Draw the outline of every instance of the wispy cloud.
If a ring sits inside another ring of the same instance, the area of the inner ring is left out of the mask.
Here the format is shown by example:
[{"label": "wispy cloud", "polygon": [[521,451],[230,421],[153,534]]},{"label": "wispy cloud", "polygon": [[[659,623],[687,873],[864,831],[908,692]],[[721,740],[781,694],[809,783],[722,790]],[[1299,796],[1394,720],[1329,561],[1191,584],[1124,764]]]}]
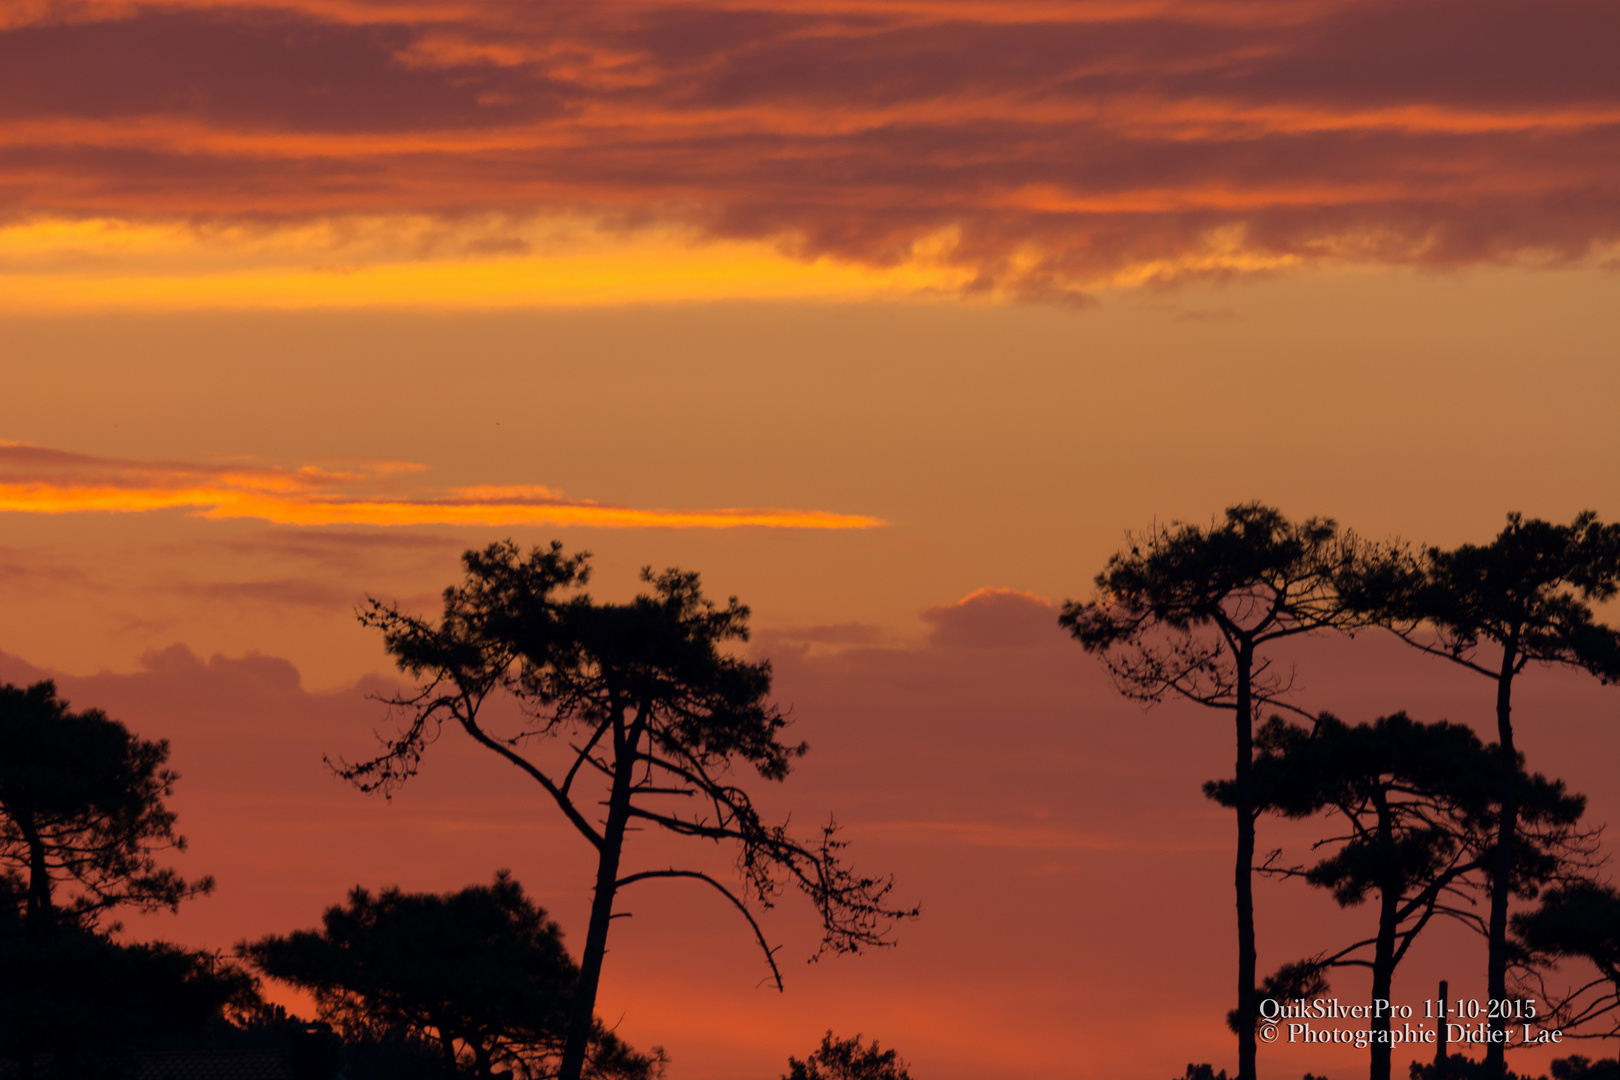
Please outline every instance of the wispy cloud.
[{"label": "wispy cloud", "polygon": [[97,512],[130,513],[182,509],[204,518],[253,518],[286,525],[328,525],[587,526],[617,528],[730,528],[746,526],[823,529],[870,528],[884,523],[874,517],[794,509],[736,509],[690,510],[646,509],[565,498],[561,493],[539,485],[486,485],[439,489],[407,484],[423,467],[401,463],[380,463],[342,470],[262,465],[147,462],[93,456],[18,443],[0,442],[0,512],[47,514]]},{"label": "wispy cloud", "polygon": [[[87,251],[125,258],[123,284],[49,259],[0,266],[27,295],[60,303],[201,304],[446,302],[464,305],[910,291],[1063,298],[1084,290],[1338,262],[1435,266],[1583,260],[1620,242],[1620,81],[1613,60],[1620,10],[1605,0],[1355,0],[1006,0],[618,0],[595,4],[517,4],[438,0],[86,0],[8,5],[0,24],[0,209],[22,228],[59,228],[87,219],[182,231],[179,263],[89,240]],[[535,222],[585,221],[656,266],[709,269],[703,288],[689,291],[641,266],[575,291]],[[400,259],[364,239],[369,223],[430,221],[437,240]],[[285,229],[301,263],[271,274],[243,226],[268,236]],[[324,253],[361,276],[300,279],[322,267]]]}]

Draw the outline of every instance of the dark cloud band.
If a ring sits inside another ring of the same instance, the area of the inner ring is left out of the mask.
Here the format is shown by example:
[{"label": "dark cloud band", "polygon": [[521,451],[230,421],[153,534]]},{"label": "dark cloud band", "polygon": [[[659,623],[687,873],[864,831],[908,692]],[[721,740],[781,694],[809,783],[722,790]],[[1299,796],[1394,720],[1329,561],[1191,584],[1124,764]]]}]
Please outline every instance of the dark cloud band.
[{"label": "dark cloud band", "polygon": [[79,20],[19,22],[0,32],[0,205],[13,214],[286,219],[380,213],[587,213],[616,223],[679,222],[720,238],[777,240],[798,254],[895,266],[933,237],[940,259],[973,272],[973,287],[1059,293],[1134,266],[1147,278],[1244,269],[1243,252],[1257,260],[1325,258],[1427,265],[1582,258],[1620,239],[1620,8],[1600,0],[1363,2],[974,4],[965,2],[592,4],[356,3],[274,0],[252,7],[195,3],[86,5]]}]

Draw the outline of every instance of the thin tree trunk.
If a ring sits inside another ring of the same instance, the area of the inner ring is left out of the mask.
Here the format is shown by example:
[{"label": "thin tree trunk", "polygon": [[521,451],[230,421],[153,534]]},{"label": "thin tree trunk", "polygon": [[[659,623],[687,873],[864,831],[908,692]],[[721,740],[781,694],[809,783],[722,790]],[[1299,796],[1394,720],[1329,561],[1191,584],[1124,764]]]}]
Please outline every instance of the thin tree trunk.
[{"label": "thin tree trunk", "polygon": [[[1386,877],[1379,885],[1380,902],[1379,923],[1372,969],[1371,1003],[1373,1007],[1370,1028],[1373,1032],[1389,1032],[1390,1016],[1379,1004],[1389,1002],[1391,995],[1400,890],[1399,882]],[[1375,791],[1374,798],[1379,820],[1378,831],[1379,842],[1384,849],[1383,860],[1387,868],[1393,859],[1393,831],[1387,802],[1382,791]],[[1376,1035],[1370,1047],[1370,1080],[1390,1080],[1392,1068],[1392,1046],[1386,1041],[1380,1041]]]},{"label": "thin tree trunk", "polygon": [[1255,997],[1256,954],[1252,878],[1252,869],[1255,844],[1255,815],[1253,811],[1252,770],[1252,708],[1251,693],[1252,645],[1245,640],[1236,651],[1236,724],[1237,746],[1234,791],[1238,829],[1237,851],[1234,870],[1238,931],[1238,1080],[1256,1080],[1256,1041],[1257,1004]]},{"label": "thin tree trunk", "polygon": [[52,887],[49,875],[46,846],[31,816],[25,812],[16,814],[12,817],[28,846],[30,873],[26,904],[25,926],[29,938],[38,942],[54,927],[54,906],[52,900]]},{"label": "thin tree trunk", "polygon": [[622,711],[615,721],[615,770],[600,852],[598,872],[586,940],[580,962],[580,973],[557,1080],[580,1080],[594,1023],[594,1009],[610,926],[625,832],[629,816],[632,772],[634,768],[633,747],[625,745]]},{"label": "thin tree trunk", "polygon": [[452,1080],[457,1076],[458,1069],[454,1038],[441,1023],[437,1025],[440,1035],[441,1054],[446,1077]]},{"label": "thin tree trunk", "polygon": [[[1517,759],[1511,723],[1511,694],[1517,656],[1516,640],[1510,638],[1504,645],[1502,665],[1497,681],[1496,717],[1503,772],[1499,826],[1491,888],[1488,936],[1487,996],[1490,1002],[1504,1001],[1506,997],[1507,942],[1506,937],[1512,868],[1514,863],[1517,825]],[[1505,1042],[1494,1041],[1506,1032],[1506,1016],[1499,1014],[1490,1018],[1489,1025],[1494,1037],[1486,1046],[1485,1059],[1486,1080],[1505,1080]]]}]

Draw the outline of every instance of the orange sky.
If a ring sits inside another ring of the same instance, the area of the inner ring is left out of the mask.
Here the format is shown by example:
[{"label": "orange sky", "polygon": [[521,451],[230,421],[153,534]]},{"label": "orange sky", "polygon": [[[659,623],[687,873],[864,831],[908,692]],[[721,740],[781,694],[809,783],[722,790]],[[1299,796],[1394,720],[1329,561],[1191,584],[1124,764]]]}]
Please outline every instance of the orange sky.
[{"label": "orange sky", "polygon": [[[588,876],[579,850],[499,767],[453,745],[390,806],[349,791],[325,774],[320,755],[362,752],[380,715],[362,694],[389,666],[352,609],[368,593],[427,610],[466,548],[506,536],[594,551],[596,595],[628,596],[642,564],[698,569],[711,593],[742,597],[810,753],[772,805],[849,823],[856,865],[890,869],[926,913],[893,951],[806,967],[803,912],[778,909],[788,993],[766,992],[748,936],[704,896],[650,892],[616,933],[601,1008],[633,1044],[668,1046],[674,1080],[772,1077],[830,1027],[897,1045],[920,1080],[1164,1080],[1203,1059],[1230,1068],[1230,824],[1197,790],[1231,765],[1225,725],[1185,711],[1138,712],[1056,628],[1053,603],[1080,595],[1127,529],[1261,498],[1296,516],[1327,513],[1365,533],[1448,544],[1489,538],[1509,509],[1563,521],[1585,507],[1620,519],[1620,78],[1611,56],[1620,18],[1609,4],[909,0],[555,4],[415,0],[9,3],[0,29],[0,679],[58,676],[68,696],[174,742],[187,870],[219,877],[218,895],[146,928],[206,947],[310,924],[351,886],[459,889],[507,865],[579,941]],[[1364,640],[1312,643],[1299,654],[1307,701],[1356,721],[1392,710],[1484,723],[1481,688]],[[1617,691],[1548,676],[1526,698],[1523,741],[1532,762],[1588,793],[1598,821],[1617,811]],[[1262,969],[1327,944],[1358,924],[1319,894],[1266,885],[1259,901]],[[1483,950],[1438,932],[1396,977],[1404,998],[1483,981]],[[1262,1054],[1265,1080],[1358,1075],[1360,1055]]]}]

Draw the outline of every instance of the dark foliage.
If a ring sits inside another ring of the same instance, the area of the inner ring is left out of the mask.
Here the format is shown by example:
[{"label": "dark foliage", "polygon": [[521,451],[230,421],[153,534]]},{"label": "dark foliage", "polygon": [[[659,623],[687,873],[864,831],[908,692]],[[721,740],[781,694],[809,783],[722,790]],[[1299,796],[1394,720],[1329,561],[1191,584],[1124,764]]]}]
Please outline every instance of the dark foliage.
[{"label": "dark foliage", "polygon": [[[1530,663],[1553,664],[1585,670],[1607,682],[1620,679],[1620,633],[1596,621],[1591,605],[1613,598],[1620,587],[1620,524],[1602,525],[1593,512],[1584,512],[1566,526],[1509,513],[1506,527],[1487,545],[1466,544],[1449,551],[1432,546],[1417,553],[1387,549],[1351,564],[1338,583],[1346,603],[1401,634],[1416,647],[1443,656],[1492,679],[1522,671]],[[1478,655],[1480,645],[1488,642],[1509,650],[1506,669]]]},{"label": "dark foliage", "polygon": [[[704,597],[695,573],[642,571],[650,590],[623,604],[595,602],[581,590],[587,579],[586,555],[564,555],[559,544],[525,554],[508,541],[463,555],[466,581],[445,591],[443,617],[435,624],[374,600],[361,618],[379,631],[402,670],[422,680],[417,692],[390,702],[406,721],[377,759],[339,766],[342,775],[366,790],[388,791],[414,773],[427,746],[447,722],[536,782],[598,855],[598,871],[561,1076],[579,1080],[616,895],[632,883],[661,879],[692,879],[718,891],[746,918],[780,987],[780,971],[754,915],[792,885],[809,897],[823,923],[822,951],[851,952],[885,943],[891,923],[917,912],[888,905],[889,879],[857,875],[843,865],[833,824],[806,841],[762,820],[746,790],[731,780],[730,770],[745,764],[765,780],[781,780],[806,747],[780,741],[788,718],[769,701],[770,667],[728,653],[728,643],[746,641],[748,610],[732,598],[722,607]],[[703,870],[670,867],[626,873],[620,868],[627,832],[648,826],[733,847],[740,880],[732,887]],[[523,723],[500,731],[484,704],[502,693],[514,696],[523,708]]]},{"label": "dark foliage", "polygon": [[[1614,888],[1583,880],[1548,890],[1535,910],[1514,914],[1512,923],[1521,969],[1521,989],[1534,991],[1549,1013],[1544,1024],[1555,1024],[1575,1038],[1620,1038],[1620,895]],[[1556,987],[1550,985],[1550,971],[1571,960],[1584,961],[1597,976]]]},{"label": "dark foliage", "polygon": [[[1489,1066],[1484,1059],[1473,1059],[1458,1055],[1447,1055],[1443,1080],[1488,1080]],[[1411,1061],[1409,1068],[1409,1080],[1442,1080],[1442,1075],[1434,1061]],[[1531,1074],[1518,1074],[1508,1070],[1506,1074],[1506,1080],[1549,1080],[1546,1076],[1535,1077]],[[1553,1066],[1555,1073],[1558,1066],[1556,1061]]]},{"label": "dark foliage", "polygon": [[228,1013],[252,1008],[257,999],[254,980],[240,969],[207,956],[164,944],[123,945],[86,930],[62,929],[48,937],[8,936],[0,940],[0,1054],[17,1062],[48,1052],[64,1067],[90,1068],[117,1061],[133,1050],[162,1044],[167,1040],[201,1035]]},{"label": "dark foliage", "polygon": [[1550,1069],[1553,1080],[1620,1080],[1620,1063],[1612,1058],[1592,1061],[1582,1056],[1577,1055],[1567,1058],[1557,1059],[1552,1062]]},{"label": "dark foliage", "polygon": [[168,944],[121,944],[109,936],[118,926],[106,917],[121,908],[143,911],[177,907],[183,899],[210,890],[211,878],[189,883],[157,862],[158,853],[184,847],[165,802],[177,777],[165,767],[168,745],[140,739],[99,710],[72,711],[48,681],[25,687],[0,685],[0,1055],[20,1064],[46,1054],[61,1073],[106,1071],[135,1049],[168,1039],[195,1036],[230,1013],[250,1008],[256,1000],[254,979],[238,968]]},{"label": "dark foliage", "polygon": [[1130,537],[1126,549],[1113,555],[1096,579],[1096,594],[1090,602],[1066,602],[1059,621],[1087,651],[1100,655],[1122,694],[1150,704],[1177,697],[1234,714],[1237,744],[1232,803],[1239,824],[1235,874],[1238,933],[1237,1007],[1234,1012],[1239,1048],[1239,1080],[1255,1080],[1257,1001],[1252,881],[1256,808],[1251,787],[1252,725],[1261,706],[1304,712],[1288,700],[1293,677],[1274,668],[1265,651],[1269,642],[1326,629],[1351,629],[1367,620],[1341,603],[1338,588],[1349,567],[1373,561],[1373,551],[1327,518],[1294,523],[1274,508],[1252,503],[1232,507],[1209,528],[1177,523]]},{"label": "dark foliage", "polygon": [[166,767],[168,742],[141,740],[99,709],[73,713],[48,681],[21,688],[8,684],[0,686],[0,861],[13,891],[22,894],[26,931],[37,936],[50,933],[57,925],[93,930],[106,912],[123,906],[138,910],[175,909],[183,899],[211,890],[211,877],[187,884],[175,871],[158,866],[157,854],[165,849],[184,850],[185,840],[174,832],[175,815],[164,805],[178,776]]},{"label": "dark foliage", "polygon": [[[1557,665],[1585,671],[1608,683],[1620,678],[1620,632],[1595,621],[1591,605],[1614,597],[1620,588],[1620,524],[1603,525],[1592,512],[1583,512],[1566,526],[1510,514],[1506,526],[1489,545],[1466,544],[1449,551],[1434,547],[1418,552],[1383,550],[1353,563],[1339,579],[1340,592],[1349,607],[1388,627],[1409,644],[1494,680],[1499,752],[1503,755],[1501,808],[1488,920],[1487,997],[1495,1001],[1507,996],[1510,949],[1507,934],[1514,848],[1518,841],[1518,793],[1512,715],[1513,682],[1530,664]],[[1506,1069],[1503,1043],[1492,1042],[1485,1053],[1490,1078],[1501,1080]],[[1492,1018],[1492,1030],[1499,1030],[1506,1021]]]},{"label": "dark foliage", "polygon": [[[241,947],[242,953],[264,973],[313,992],[321,1020],[335,1025],[350,1044],[434,1040],[443,1072],[469,1066],[474,1076],[488,1077],[500,1068],[528,1078],[554,1075],[579,972],[563,946],[560,931],[504,871],[491,884],[445,894],[405,893],[392,888],[375,895],[357,887],[345,904],[325,911],[322,930],[268,937]],[[598,1025],[593,1038],[586,1075],[615,1080],[646,1080],[662,1058],[639,1056]]]},{"label": "dark foliage", "polygon": [[[1474,899],[1493,871],[1500,793],[1500,755],[1465,726],[1446,723],[1423,724],[1401,713],[1352,727],[1325,713],[1309,729],[1274,716],[1257,734],[1254,785],[1258,808],[1298,819],[1326,810],[1343,830],[1312,845],[1322,856],[1309,868],[1278,865],[1279,851],[1265,863],[1268,873],[1299,877],[1330,892],[1342,907],[1370,902],[1375,909],[1374,933],[1341,948],[1289,965],[1276,978],[1295,984],[1329,968],[1350,966],[1370,968],[1373,999],[1390,999],[1394,972],[1418,936],[1436,916],[1457,919],[1484,934],[1487,924],[1476,912]],[[1516,850],[1512,887],[1519,895],[1532,896],[1548,880],[1564,880],[1591,866],[1596,837],[1576,828],[1586,800],[1566,793],[1562,783],[1526,774],[1519,779],[1521,842]],[[1377,1040],[1370,1047],[1372,1080],[1386,1080],[1391,1071],[1391,1045]],[[1233,784],[1224,780],[1206,785],[1206,794],[1231,806]],[[1374,1030],[1388,1029],[1388,1015],[1372,1020]],[[1314,992],[1290,992],[1287,997],[1312,997]]]},{"label": "dark foliage", "polygon": [[824,1036],[819,1048],[802,1061],[793,1057],[789,1057],[789,1071],[780,1080],[912,1080],[906,1064],[893,1049],[883,1051],[875,1040],[868,1046],[863,1045],[860,1034],[848,1039],[835,1039],[830,1029]]}]

